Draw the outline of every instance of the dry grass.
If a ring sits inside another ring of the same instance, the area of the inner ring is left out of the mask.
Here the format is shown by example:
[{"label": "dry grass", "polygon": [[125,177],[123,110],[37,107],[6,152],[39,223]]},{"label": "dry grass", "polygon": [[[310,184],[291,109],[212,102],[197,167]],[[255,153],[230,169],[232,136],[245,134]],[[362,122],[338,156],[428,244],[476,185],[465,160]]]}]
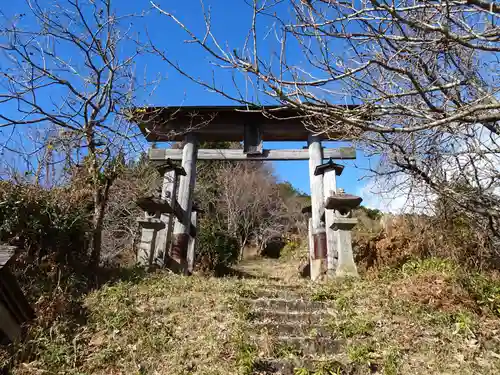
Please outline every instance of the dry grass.
[{"label": "dry grass", "polygon": [[334,359],[347,364],[357,362],[361,367],[360,374],[369,373],[369,368],[379,373],[392,374],[500,374],[500,321],[493,311],[483,308],[461,284],[459,271],[444,261],[422,261],[410,263],[410,269],[372,275],[362,280],[352,280],[345,283],[333,282],[314,292],[313,298],[320,295],[323,301],[329,296],[336,314],[331,323],[332,331],[339,337],[344,338],[346,351]]},{"label": "dry grass", "polygon": [[[333,281],[315,285],[298,277],[296,271],[299,261],[259,260],[242,263],[238,271],[247,278],[206,278],[199,276],[185,278],[161,272],[135,282],[122,282],[104,287],[83,297],[87,321],[78,326],[61,318],[48,328],[33,326],[29,345],[33,348],[31,357],[17,357],[12,374],[200,374],[250,374],[256,356],[277,353],[272,337],[258,341],[252,335],[249,305],[245,302],[245,298],[255,298],[258,291],[278,292],[288,288],[310,300],[321,300],[328,304],[332,317],[328,324],[331,334],[342,342],[342,350],[329,360],[352,370],[352,374],[492,374],[500,373],[500,322],[493,307],[482,302],[491,299],[496,289],[481,287],[489,284],[469,279],[465,282],[463,273],[453,263],[437,260],[413,261],[400,268],[367,275],[360,279]],[[292,355],[284,348],[278,348],[282,356]],[[297,369],[298,374],[311,374],[303,369]],[[481,285],[471,290],[471,285]]]},{"label": "dry grass", "polygon": [[30,362],[18,363],[13,374],[57,373],[80,374],[147,374],[231,374],[239,366],[241,347],[245,342],[245,306],[239,302],[240,283],[233,279],[208,279],[196,277],[186,278],[160,272],[136,284],[124,282],[105,287],[86,296],[84,301],[88,321],[69,336],[65,322],[57,322],[48,330],[36,332],[37,328],[33,328],[31,345],[37,347],[36,359]]}]

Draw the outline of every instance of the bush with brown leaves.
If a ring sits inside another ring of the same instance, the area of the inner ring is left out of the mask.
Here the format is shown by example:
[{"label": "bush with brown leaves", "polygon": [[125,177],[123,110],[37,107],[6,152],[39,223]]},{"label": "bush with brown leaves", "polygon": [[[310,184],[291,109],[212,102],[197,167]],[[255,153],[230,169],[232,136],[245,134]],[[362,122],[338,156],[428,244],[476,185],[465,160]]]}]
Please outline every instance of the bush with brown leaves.
[{"label": "bush with brown leaves", "polygon": [[400,266],[410,259],[424,259],[432,257],[451,260],[470,269],[483,270],[497,268],[498,257],[487,230],[482,230],[474,223],[465,217],[457,217],[446,219],[442,216],[408,215],[392,216],[390,225],[369,235],[363,233],[355,235],[355,249],[357,262],[363,269],[380,268],[391,266]]}]

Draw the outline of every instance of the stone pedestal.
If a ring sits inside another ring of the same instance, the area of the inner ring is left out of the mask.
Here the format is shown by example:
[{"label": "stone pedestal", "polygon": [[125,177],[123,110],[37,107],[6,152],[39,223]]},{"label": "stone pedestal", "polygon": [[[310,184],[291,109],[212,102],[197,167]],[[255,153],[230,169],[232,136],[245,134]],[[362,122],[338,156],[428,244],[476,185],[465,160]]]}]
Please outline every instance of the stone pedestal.
[{"label": "stone pedestal", "polygon": [[144,266],[151,266],[155,261],[157,236],[159,231],[165,228],[165,223],[158,217],[152,216],[147,216],[144,218],[140,218],[137,220],[141,228],[141,237],[138,249],[137,256],[137,263]]},{"label": "stone pedestal", "polygon": [[337,231],[338,241],[338,262],[335,274],[337,277],[358,276],[357,268],[354,259],[352,247],[352,230],[357,223],[357,219],[348,217],[334,217],[332,228]]},{"label": "stone pedestal", "polygon": [[[327,252],[326,256],[327,260],[326,272],[328,276],[334,275],[338,256],[337,253],[338,240],[336,231],[332,229],[333,221],[337,213],[332,209],[327,209],[324,212],[324,219],[326,230],[326,242]],[[329,197],[335,195],[337,191],[336,182],[336,178],[341,175],[345,166],[335,163],[331,157],[329,161],[320,165],[316,166],[314,176],[323,175],[323,196],[325,207],[326,208],[326,204]]]},{"label": "stone pedestal", "polygon": [[337,247],[338,258],[335,276],[339,277],[346,276],[357,276],[358,274],[354,259],[352,247],[352,230],[357,223],[357,219],[351,217],[352,210],[358,207],[362,201],[361,197],[356,196],[341,192],[330,195],[326,200],[325,208],[328,210],[334,210],[335,214],[333,219],[333,223],[330,227],[336,231],[337,237]]}]

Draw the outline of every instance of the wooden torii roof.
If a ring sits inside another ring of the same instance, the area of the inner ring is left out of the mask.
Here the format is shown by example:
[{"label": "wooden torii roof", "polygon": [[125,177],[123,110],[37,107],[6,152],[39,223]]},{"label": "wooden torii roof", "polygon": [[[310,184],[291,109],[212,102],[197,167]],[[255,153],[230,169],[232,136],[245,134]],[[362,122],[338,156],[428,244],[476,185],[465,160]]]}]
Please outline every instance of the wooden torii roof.
[{"label": "wooden torii roof", "polygon": [[[146,140],[151,142],[160,141],[183,141],[185,133],[191,132],[197,134],[199,141],[243,141],[246,127],[258,127],[262,141],[306,141],[310,132],[304,127],[304,121],[307,117],[304,113],[295,108],[279,106],[266,106],[250,108],[242,105],[231,106],[183,106],[149,107],[137,108],[133,110],[132,121],[137,123]],[[356,105],[339,106],[339,108],[354,109]],[[324,139],[328,138],[324,134]],[[329,135],[330,140],[333,135]]]}]

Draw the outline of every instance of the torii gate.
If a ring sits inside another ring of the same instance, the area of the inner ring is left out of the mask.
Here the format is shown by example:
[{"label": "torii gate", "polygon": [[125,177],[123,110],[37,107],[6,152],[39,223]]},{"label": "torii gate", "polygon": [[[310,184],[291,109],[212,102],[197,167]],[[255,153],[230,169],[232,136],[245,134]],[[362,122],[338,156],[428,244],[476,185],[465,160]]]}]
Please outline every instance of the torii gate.
[{"label": "torii gate", "polygon": [[[341,174],[343,167],[332,160],[356,159],[355,149],[351,147],[328,149],[322,147],[321,140],[336,138],[335,135],[314,134],[303,125],[304,116],[297,110],[289,107],[268,106],[251,109],[245,106],[183,106],[179,107],[148,107],[134,110],[133,119],[139,126],[148,142],[184,141],[184,149],[149,148],[149,160],[161,167],[164,178],[161,199],[146,199],[138,202],[148,214],[141,221],[143,229],[138,259],[141,264],[150,264],[157,259],[163,259],[169,267],[187,274],[193,269],[194,253],[194,238],[196,231],[196,213],[193,209],[193,195],[196,178],[196,160],[261,161],[294,160],[309,160],[309,172],[311,196],[311,216],[309,225],[311,278],[315,280],[327,271],[341,275],[357,275],[351,244],[351,230],[357,221],[350,218],[350,210],[361,203],[361,198],[338,194],[336,186],[336,176]],[[263,149],[263,141],[307,141],[307,148],[302,149],[274,150]],[[199,141],[243,141],[243,149],[198,149]],[[170,161],[181,161],[181,167],[174,165]],[[328,163],[323,164],[323,159],[329,159]]]}]

